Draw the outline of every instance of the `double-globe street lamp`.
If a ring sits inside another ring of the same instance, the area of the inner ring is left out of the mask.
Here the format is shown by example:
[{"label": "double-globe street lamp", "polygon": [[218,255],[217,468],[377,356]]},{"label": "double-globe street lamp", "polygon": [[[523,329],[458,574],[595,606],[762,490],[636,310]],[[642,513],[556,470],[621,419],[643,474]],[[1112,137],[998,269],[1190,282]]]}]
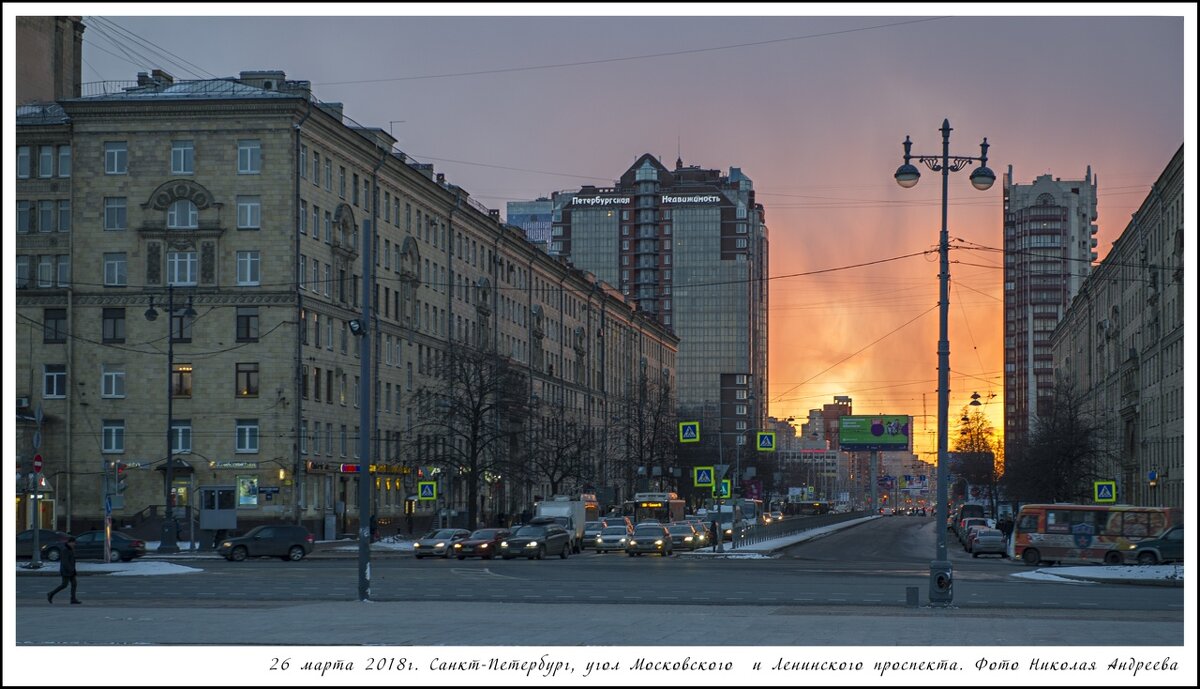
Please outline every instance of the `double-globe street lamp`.
[{"label": "double-globe street lamp", "polygon": [[894,176],[898,184],[905,188],[912,188],[919,180],[920,171],[910,162],[914,157],[933,171],[942,173],[941,215],[941,228],[939,245],[940,269],[938,368],[938,446],[936,515],[935,530],[937,537],[935,559],[930,563],[929,603],[948,605],[953,601],[953,571],[947,555],[946,531],[949,467],[947,452],[949,389],[948,292],[949,278],[947,211],[948,176],[951,171],[957,172],[976,160],[981,165],[970,174],[971,184],[980,191],[987,191],[995,181],[995,175],[987,166],[988,142],[984,137],[979,157],[951,156],[949,150],[950,125],[946,118],[940,130],[942,134],[942,155],[912,155],[911,150],[912,143],[907,134],[904,143],[904,162],[897,170]]},{"label": "double-globe street lamp", "polygon": [[[173,343],[176,337],[175,326],[176,309],[173,298],[173,284],[169,283],[167,299],[168,346],[167,359],[167,452],[165,470],[165,482],[164,499],[165,511],[158,553],[179,553],[174,505],[173,480],[174,432],[173,421],[174,374]],[[192,305],[192,298],[189,294],[187,305],[180,314],[181,318],[179,329],[182,337],[186,319],[195,318],[197,314]],[[157,319],[158,313],[154,306],[153,296],[151,296],[149,308],[144,313],[146,319],[151,322]]]}]

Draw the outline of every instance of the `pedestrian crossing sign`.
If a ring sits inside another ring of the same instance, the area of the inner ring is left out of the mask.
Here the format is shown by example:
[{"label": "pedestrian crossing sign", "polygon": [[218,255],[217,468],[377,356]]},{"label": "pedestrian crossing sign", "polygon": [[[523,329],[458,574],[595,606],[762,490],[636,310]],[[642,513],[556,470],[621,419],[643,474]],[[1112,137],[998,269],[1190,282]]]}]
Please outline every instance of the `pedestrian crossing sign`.
[{"label": "pedestrian crossing sign", "polygon": [[731,498],[731,479],[721,479],[718,486],[715,482],[713,485],[713,496],[719,498]]},{"label": "pedestrian crossing sign", "polygon": [[757,432],[757,447],[758,451],[771,452],[775,452],[775,432]]},{"label": "pedestrian crossing sign", "polygon": [[713,487],[713,467],[709,466],[698,466],[694,468],[694,487]]},{"label": "pedestrian crossing sign", "polygon": [[418,482],[418,498],[421,500],[437,500],[437,483],[432,481],[426,482]]},{"label": "pedestrian crossing sign", "polygon": [[682,443],[692,443],[699,442],[700,436],[699,421],[687,421],[679,423],[679,441]]},{"label": "pedestrian crossing sign", "polygon": [[1116,503],[1116,485],[1115,481],[1094,481],[1094,502],[1099,503]]}]

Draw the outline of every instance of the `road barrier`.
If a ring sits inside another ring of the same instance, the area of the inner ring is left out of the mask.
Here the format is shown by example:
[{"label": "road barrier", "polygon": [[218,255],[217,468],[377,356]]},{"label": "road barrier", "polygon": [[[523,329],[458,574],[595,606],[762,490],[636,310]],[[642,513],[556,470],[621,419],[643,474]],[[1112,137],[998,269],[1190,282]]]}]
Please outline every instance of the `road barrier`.
[{"label": "road barrier", "polygon": [[870,515],[866,512],[855,512],[851,513],[799,516],[789,516],[769,524],[760,524],[746,529],[735,536],[729,547],[733,549],[792,535],[813,529],[840,523]]}]

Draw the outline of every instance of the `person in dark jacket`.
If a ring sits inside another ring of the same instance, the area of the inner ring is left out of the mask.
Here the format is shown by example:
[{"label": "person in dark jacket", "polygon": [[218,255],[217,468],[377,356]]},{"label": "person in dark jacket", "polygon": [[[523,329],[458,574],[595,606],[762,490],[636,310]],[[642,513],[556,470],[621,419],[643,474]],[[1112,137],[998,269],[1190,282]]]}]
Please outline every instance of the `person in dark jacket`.
[{"label": "person in dark jacket", "polygon": [[60,554],[60,574],[62,581],[59,586],[47,594],[48,603],[53,603],[54,596],[69,585],[71,592],[71,604],[81,604],[76,595],[77,586],[75,546],[77,540],[73,537],[69,537],[65,543],[65,547]]}]

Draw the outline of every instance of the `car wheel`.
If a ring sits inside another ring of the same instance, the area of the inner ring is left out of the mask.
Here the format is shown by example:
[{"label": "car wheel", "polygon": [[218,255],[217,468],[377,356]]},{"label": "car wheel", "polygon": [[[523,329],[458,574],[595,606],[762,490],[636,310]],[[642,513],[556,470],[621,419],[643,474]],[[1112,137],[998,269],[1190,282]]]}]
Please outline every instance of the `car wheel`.
[{"label": "car wheel", "polygon": [[294,545],[289,549],[287,558],[292,561],[298,561],[304,558],[305,554],[303,546]]},{"label": "car wheel", "polygon": [[536,560],[540,560],[544,559],[545,553],[545,545],[539,547],[536,556]]},{"label": "car wheel", "polygon": [[113,563],[117,562],[121,560],[121,553],[117,550],[110,550],[108,561]]},{"label": "car wheel", "polygon": [[465,560],[465,555],[461,555],[461,554],[456,556],[458,560],[463,561],[461,560]]},{"label": "car wheel", "polygon": [[626,554],[630,557],[633,557],[635,553],[629,552]]},{"label": "car wheel", "polygon": [[243,546],[236,546],[231,552],[230,559],[234,561],[240,562],[245,560],[247,556],[247,549]]},{"label": "car wheel", "polygon": [[568,558],[569,554],[570,554],[571,548],[568,544],[563,547],[560,553],[560,558],[564,560]]},{"label": "car wheel", "polygon": [[422,559],[423,555],[419,554],[416,554],[415,557],[417,560]]},{"label": "car wheel", "polygon": [[502,559],[507,561],[513,559],[514,556],[505,554],[507,555],[502,555]]},{"label": "car wheel", "polygon": [[1039,564],[1040,560],[1040,554],[1038,550],[1034,548],[1028,548],[1023,551],[1022,559],[1025,564],[1033,566]]},{"label": "car wheel", "polygon": [[972,553],[973,557],[974,558],[978,558],[979,554],[980,553]]},{"label": "car wheel", "polygon": [[1156,554],[1150,551],[1139,553],[1137,560],[1138,563],[1144,565],[1154,565],[1158,563],[1158,558]]},{"label": "car wheel", "polygon": [[57,562],[60,558],[60,553],[58,548],[50,548],[46,550],[45,555],[47,560],[53,562]]},{"label": "car wheel", "polygon": [[1124,559],[1120,552],[1116,551],[1108,551],[1104,557],[1104,563],[1107,565],[1119,565],[1123,564]]}]

